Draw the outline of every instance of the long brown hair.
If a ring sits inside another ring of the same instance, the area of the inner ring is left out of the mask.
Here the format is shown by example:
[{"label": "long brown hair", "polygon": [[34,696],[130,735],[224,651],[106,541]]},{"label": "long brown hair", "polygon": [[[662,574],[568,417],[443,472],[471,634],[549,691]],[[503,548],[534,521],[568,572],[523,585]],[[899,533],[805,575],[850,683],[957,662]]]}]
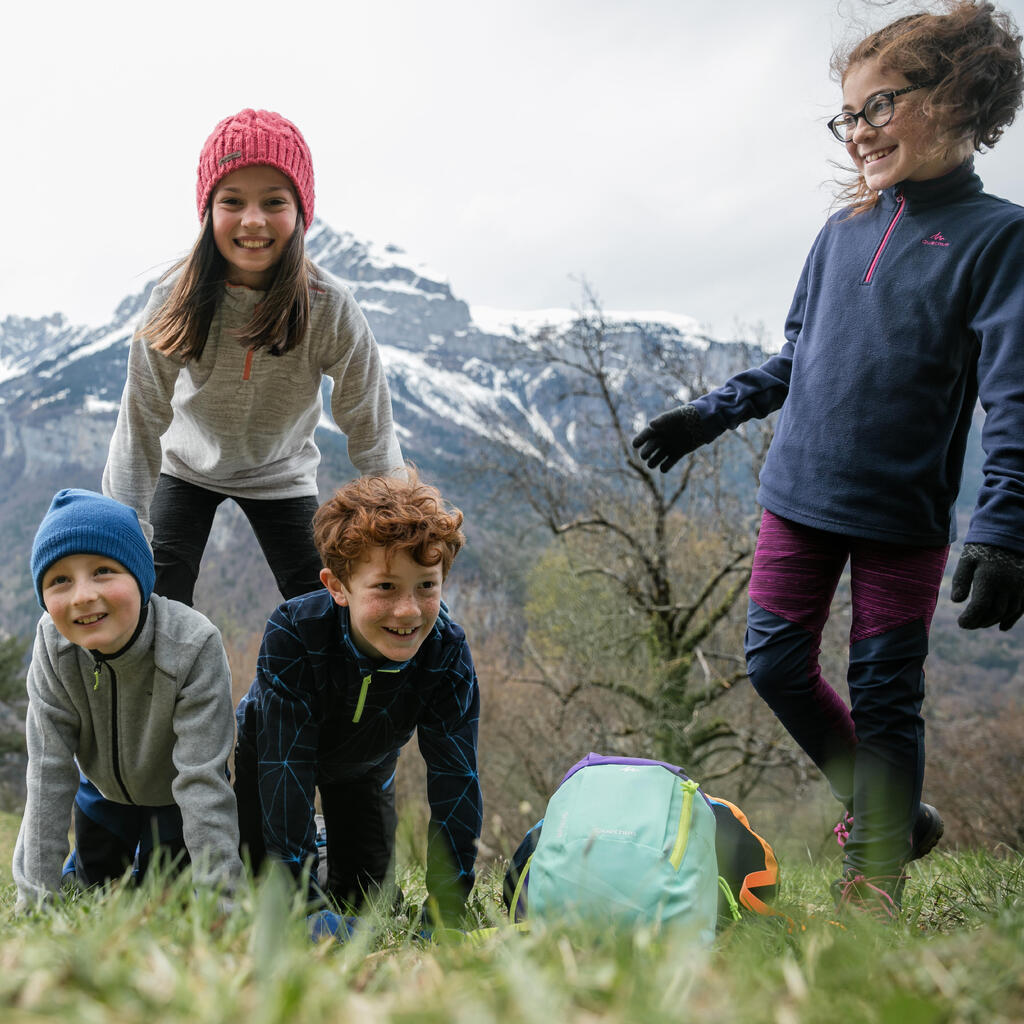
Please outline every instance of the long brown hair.
[{"label": "long brown hair", "polygon": [[[183,363],[201,358],[214,314],[223,294],[226,278],[226,261],[215,245],[211,215],[207,209],[197,239],[188,255],[169,269],[160,280],[166,279],[180,270],[180,274],[165,302],[135,336],[147,339],[152,349]],[[318,271],[305,254],[304,242],[305,226],[301,214],[297,219],[295,229],[282,254],[264,300],[256,306],[249,324],[233,333],[242,347],[267,348],[278,356],[292,349],[303,339],[309,323],[311,290],[318,288]]]},{"label": "long brown hair", "polygon": [[[935,150],[947,150],[968,141],[975,151],[994,146],[1021,107],[1023,86],[1021,36],[1011,16],[997,10],[992,3],[949,0],[946,14],[924,13],[902,17],[866,37],[846,52],[835,52],[830,63],[833,75],[841,84],[852,66],[867,60],[876,60],[887,69],[903,75],[910,84],[929,87],[923,98],[922,113],[935,127]],[[837,202],[850,205],[852,216],[875,206],[879,195],[868,187],[861,173],[838,193]]]}]

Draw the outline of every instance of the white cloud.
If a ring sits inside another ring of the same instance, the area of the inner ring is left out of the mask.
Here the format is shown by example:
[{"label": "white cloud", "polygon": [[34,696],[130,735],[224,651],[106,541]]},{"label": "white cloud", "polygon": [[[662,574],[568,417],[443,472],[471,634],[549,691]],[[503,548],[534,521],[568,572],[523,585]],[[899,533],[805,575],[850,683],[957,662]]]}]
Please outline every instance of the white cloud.
[{"label": "white cloud", "polygon": [[[828,159],[842,155],[822,126],[839,99],[827,73],[830,49],[860,11],[876,22],[896,16],[897,8],[803,0],[780,4],[735,0],[726,7],[687,0],[518,0],[401,0],[227,4],[182,0],[153,8],[126,0],[86,5],[64,0],[6,12],[0,86],[8,100],[5,111],[8,199],[0,274],[0,315],[64,312],[74,321],[105,322],[122,296],[137,289],[187,249],[195,235],[194,172],[199,147],[217,120],[247,105],[279,110],[298,124],[310,143],[317,175],[317,210],[333,227],[379,243],[395,242],[445,273],[457,295],[475,304],[522,309],[569,305],[580,297],[571,275],[586,275],[608,307],[674,310],[727,334],[736,322],[759,322],[778,336],[800,265],[830,202]],[[990,190],[1023,202],[1024,128],[1018,124],[978,166]],[[1024,0],[1005,7],[1024,22]]]}]

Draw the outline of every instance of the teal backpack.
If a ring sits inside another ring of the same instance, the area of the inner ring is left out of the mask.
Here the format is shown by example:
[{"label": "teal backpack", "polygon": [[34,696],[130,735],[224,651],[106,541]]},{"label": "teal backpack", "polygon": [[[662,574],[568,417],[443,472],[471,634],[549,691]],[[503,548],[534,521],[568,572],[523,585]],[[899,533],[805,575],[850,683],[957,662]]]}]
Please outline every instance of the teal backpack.
[{"label": "teal backpack", "polygon": [[716,817],[698,785],[672,765],[640,759],[608,758],[592,754],[573,767],[549,801],[536,847],[518,876],[510,907],[517,907],[528,876],[530,918],[548,920],[588,921],[603,925],[687,927],[704,945],[713,942],[718,914],[719,882],[715,841]]}]

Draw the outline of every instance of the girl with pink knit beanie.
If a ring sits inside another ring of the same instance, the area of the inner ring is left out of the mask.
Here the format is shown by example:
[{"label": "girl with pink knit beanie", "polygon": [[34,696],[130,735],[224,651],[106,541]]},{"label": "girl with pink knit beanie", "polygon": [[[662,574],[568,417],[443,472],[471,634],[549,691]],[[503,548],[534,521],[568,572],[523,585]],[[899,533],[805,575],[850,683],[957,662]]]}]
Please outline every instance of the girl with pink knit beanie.
[{"label": "girl with pink knit beanie", "polygon": [[130,347],[126,382],[103,476],[103,492],[135,509],[155,552],[157,593],[189,604],[217,506],[227,497],[235,500],[249,519],[284,599],[319,588],[321,564],[312,540],[311,519],[318,505],[316,471],[320,456],[313,437],[322,412],[321,385],[324,374],[332,379],[331,414],[347,439],[350,460],[363,475],[399,472],[404,462],[393,424],[390,396],[376,343],[364,316],[344,284],[305,257],[304,238],[314,219],[314,178],[309,148],[296,126],[275,112],[247,109],[219,122],[203,146],[198,163],[196,194],[200,231],[193,248],[154,288]]}]

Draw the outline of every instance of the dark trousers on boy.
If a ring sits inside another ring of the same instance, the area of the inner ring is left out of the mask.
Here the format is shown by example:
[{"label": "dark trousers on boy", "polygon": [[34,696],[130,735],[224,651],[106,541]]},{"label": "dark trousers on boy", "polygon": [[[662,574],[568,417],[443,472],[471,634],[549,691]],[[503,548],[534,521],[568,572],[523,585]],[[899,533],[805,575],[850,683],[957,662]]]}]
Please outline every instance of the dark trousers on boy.
[{"label": "dark trousers on boy", "polygon": [[65,875],[73,873],[82,887],[98,885],[120,878],[131,868],[135,881],[143,880],[154,857],[157,853],[165,864],[178,871],[190,862],[184,840],[181,812],[177,805],[149,806],[122,804],[106,799],[84,775],[80,775],[80,784],[74,807],[75,848],[65,867]]},{"label": "dark trousers on boy", "polygon": [[[322,766],[316,782],[326,831],[326,872],[319,871],[323,892],[342,909],[358,910],[367,895],[391,886],[394,880],[394,853],[397,819],[394,779],[399,752],[394,752],[379,765],[351,777]],[[253,872],[258,874],[267,857],[263,827],[264,814],[258,787],[258,764],[254,747],[240,739],[236,747],[234,788],[238,807],[242,859],[247,856]],[[313,821],[314,807],[302,815],[302,824]]]}]

